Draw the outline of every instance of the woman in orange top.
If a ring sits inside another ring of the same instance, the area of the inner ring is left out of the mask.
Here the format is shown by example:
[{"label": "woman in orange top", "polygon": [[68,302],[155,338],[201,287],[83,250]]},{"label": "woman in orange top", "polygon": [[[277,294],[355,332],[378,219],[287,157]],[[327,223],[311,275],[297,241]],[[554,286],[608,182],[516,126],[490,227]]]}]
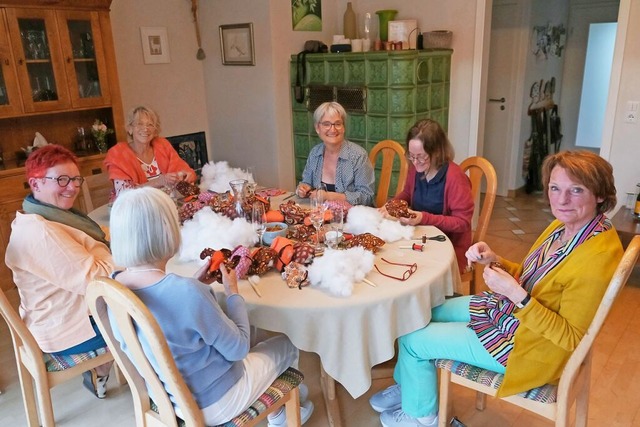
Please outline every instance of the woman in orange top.
[{"label": "woman in orange top", "polygon": [[142,106],[138,106],[131,110],[127,117],[128,142],[120,142],[109,150],[104,162],[114,186],[111,200],[115,199],[121,191],[140,186],[152,186],[156,188],[173,187],[178,181],[185,180],[193,184],[196,179],[196,174],[178,154],[168,140],[159,136],[160,128],[160,121],[158,116],[152,109]]}]

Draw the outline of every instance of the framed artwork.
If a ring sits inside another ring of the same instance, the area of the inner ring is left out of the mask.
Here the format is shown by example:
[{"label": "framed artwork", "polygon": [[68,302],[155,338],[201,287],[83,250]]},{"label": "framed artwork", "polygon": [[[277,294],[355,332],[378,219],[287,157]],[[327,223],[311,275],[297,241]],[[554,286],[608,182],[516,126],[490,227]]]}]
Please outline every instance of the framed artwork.
[{"label": "framed artwork", "polygon": [[292,29],[295,31],[322,31],[322,0],[291,0],[292,16]]},{"label": "framed artwork", "polygon": [[141,38],[144,62],[146,64],[170,63],[170,57],[169,46],[166,27],[140,27]]},{"label": "framed artwork", "polygon": [[222,63],[224,65],[255,65],[254,41],[253,36],[253,27],[252,23],[245,23],[241,24],[220,25],[219,29]]},{"label": "framed artwork", "polygon": [[195,170],[199,178],[201,175],[201,168],[208,162],[205,133],[203,132],[197,132],[188,134],[166,137],[166,139],[170,142],[181,158],[187,162],[192,169]]}]

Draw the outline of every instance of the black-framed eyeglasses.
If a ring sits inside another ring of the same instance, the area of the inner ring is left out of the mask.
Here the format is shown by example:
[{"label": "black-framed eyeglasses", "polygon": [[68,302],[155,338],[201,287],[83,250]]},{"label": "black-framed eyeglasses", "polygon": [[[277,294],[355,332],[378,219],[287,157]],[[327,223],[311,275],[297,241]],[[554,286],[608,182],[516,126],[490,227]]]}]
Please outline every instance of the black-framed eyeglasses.
[{"label": "black-framed eyeglasses", "polygon": [[392,278],[397,280],[404,281],[408,280],[417,270],[417,264],[415,263],[411,264],[397,263],[389,261],[383,258],[380,259],[388,264],[398,266],[408,267],[408,269],[403,273],[402,277],[397,277],[383,273],[378,267],[378,266],[374,264],[375,269],[382,275],[386,277]]},{"label": "black-framed eyeglasses", "polygon": [[42,178],[46,179],[55,180],[60,187],[67,187],[70,182],[73,182],[75,187],[81,187],[85,179],[81,176],[71,177],[67,175],[61,175],[57,177],[48,177],[46,176]]},{"label": "black-framed eyeglasses", "polygon": [[326,131],[330,130],[332,126],[337,130],[341,130],[344,126],[344,122],[336,122],[334,123],[327,121],[320,123],[321,128]]}]

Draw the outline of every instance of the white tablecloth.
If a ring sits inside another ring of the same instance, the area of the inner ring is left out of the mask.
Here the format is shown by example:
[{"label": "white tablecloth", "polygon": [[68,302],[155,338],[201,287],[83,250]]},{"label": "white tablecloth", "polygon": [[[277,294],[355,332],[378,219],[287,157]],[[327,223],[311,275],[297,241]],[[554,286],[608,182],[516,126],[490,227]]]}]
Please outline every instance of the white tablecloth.
[{"label": "white tablecloth", "polygon": [[[365,393],[371,385],[371,367],[390,359],[394,353],[394,340],[398,337],[426,326],[431,318],[430,309],[444,302],[445,295],[451,295],[460,278],[454,251],[448,239],[444,242],[428,241],[423,252],[398,248],[414,242],[401,241],[385,245],[376,257],[376,263],[384,273],[401,275],[403,270],[380,261],[381,256],[392,262],[414,263],[418,265],[417,272],[404,282],[382,276],[374,269],[366,277],[378,286],[372,287],[364,283],[356,284],[350,297],[344,298],[334,297],[322,291],[310,287],[289,289],[277,272],[273,271],[262,277],[258,284],[263,297],[258,297],[246,281],[240,281],[240,291],[246,300],[251,324],[259,328],[286,334],[297,348],[318,354],[327,373],[342,385],[355,399]],[[196,263],[181,264],[172,258],[167,267],[168,271],[188,276],[193,275],[197,268]],[[441,233],[436,227],[416,227],[416,235],[434,236]]]}]

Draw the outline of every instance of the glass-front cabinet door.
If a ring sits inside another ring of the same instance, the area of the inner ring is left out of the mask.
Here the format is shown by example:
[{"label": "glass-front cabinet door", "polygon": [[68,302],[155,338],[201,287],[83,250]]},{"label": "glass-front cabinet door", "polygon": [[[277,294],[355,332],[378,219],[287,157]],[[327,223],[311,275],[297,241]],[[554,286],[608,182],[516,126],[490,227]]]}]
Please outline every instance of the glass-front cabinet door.
[{"label": "glass-front cabinet door", "polygon": [[23,105],[26,112],[35,112],[65,109],[70,108],[70,103],[56,22],[55,12],[50,10],[18,9],[7,8],[6,13],[14,56],[17,64],[16,69],[22,94]]},{"label": "glass-front cabinet door", "polygon": [[0,117],[5,117],[14,116],[22,113],[22,105],[20,97],[20,92],[18,88],[17,78],[15,72],[15,63],[12,54],[5,24],[2,14],[0,14]]},{"label": "glass-front cabinet door", "polygon": [[57,11],[58,22],[62,51],[65,58],[65,68],[73,107],[88,107],[104,105],[110,103],[110,94],[105,61],[103,53],[103,47],[98,12],[71,11]]}]

